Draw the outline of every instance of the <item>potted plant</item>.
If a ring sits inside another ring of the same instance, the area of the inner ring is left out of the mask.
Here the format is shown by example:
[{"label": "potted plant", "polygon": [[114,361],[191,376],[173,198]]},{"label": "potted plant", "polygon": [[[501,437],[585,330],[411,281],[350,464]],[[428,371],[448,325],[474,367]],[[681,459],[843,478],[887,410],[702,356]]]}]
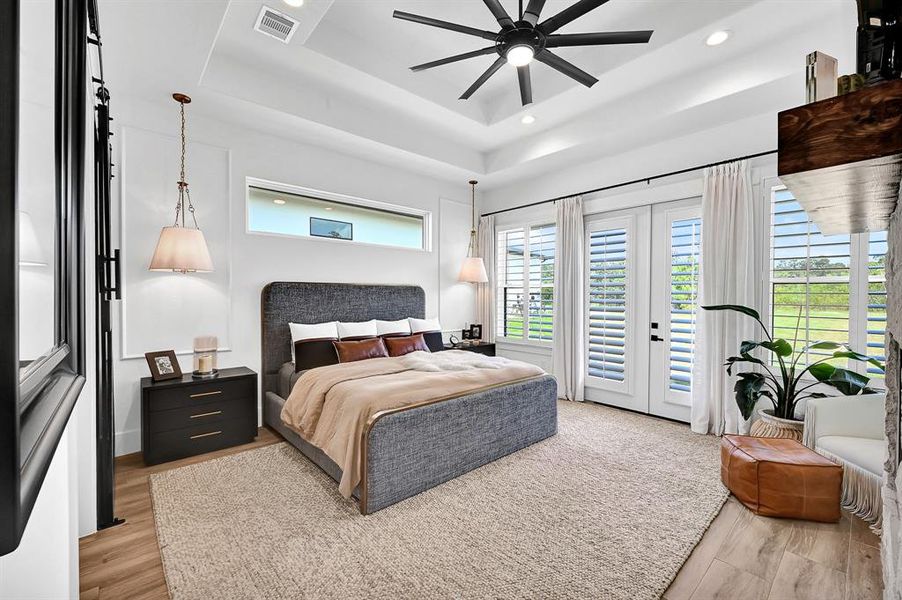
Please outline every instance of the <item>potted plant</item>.
[{"label": "potted plant", "polygon": [[[875,389],[869,387],[870,379],[865,375],[830,364],[833,359],[846,359],[866,362],[882,370],[885,366],[878,360],[850,349],[847,345],[832,341],[817,341],[796,352],[790,342],[781,338],[774,338],[761,320],[759,313],[753,309],[742,305],[714,305],[701,307],[706,310],[739,312],[756,320],[767,339],[763,341],[742,341],[738,356],[728,357],[725,364],[728,375],[739,362],[760,366],[760,371],[740,372],[734,388],[737,404],[744,419],[749,420],[759,400],[764,397],[772,402],[773,408],[758,410],[760,419],[753,424],[751,434],[762,437],[791,437],[801,441],[803,421],[795,418],[796,406],[804,398],[822,398],[830,395],[812,389],[821,384],[834,388],[843,395],[877,393]],[[799,363],[809,350],[826,351],[828,355],[807,365]],[[758,349],[766,350],[774,356],[770,361],[757,358],[750,353]],[[807,373],[814,381],[805,378]]]}]

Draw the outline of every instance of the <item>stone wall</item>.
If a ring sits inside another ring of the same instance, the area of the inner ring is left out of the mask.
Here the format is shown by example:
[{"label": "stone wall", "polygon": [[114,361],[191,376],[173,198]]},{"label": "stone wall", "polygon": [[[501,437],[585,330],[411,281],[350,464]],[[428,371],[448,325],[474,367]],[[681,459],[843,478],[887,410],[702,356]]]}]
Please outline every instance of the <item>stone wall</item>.
[{"label": "stone wall", "polygon": [[886,413],[886,431],[888,442],[888,457],[885,467],[883,494],[883,514],[882,559],[884,575],[885,600],[902,600],[902,471],[899,467],[900,439],[900,367],[900,344],[902,340],[902,202],[900,202],[891,220],[888,236],[889,246],[886,269],[887,285],[887,365],[886,376],[887,390]]}]

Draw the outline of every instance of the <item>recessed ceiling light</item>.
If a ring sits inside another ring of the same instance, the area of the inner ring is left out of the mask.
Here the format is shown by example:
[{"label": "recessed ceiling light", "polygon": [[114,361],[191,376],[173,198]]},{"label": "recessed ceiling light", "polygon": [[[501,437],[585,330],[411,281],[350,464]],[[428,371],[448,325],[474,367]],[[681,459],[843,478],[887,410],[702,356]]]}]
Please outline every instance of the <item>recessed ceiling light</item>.
[{"label": "recessed ceiling light", "polygon": [[525,125],[530,125],[534,123],[536,119],[533,115],[527,114],[528,115],[524,115],[521,119],[521,123]]},{"label": "recessed ceiling light", "polygon": [[283,0],[288,6],[295,7],[300,7],[304,4],[304,0]]},{"label": "recessed ceiling light", "polygon": [[278,205],[282,205],[286,204],[286,201],[282,199],[275,199],[274,198],[273,203]]},{"label": "recessed ceiling light", "polygon": [[331,211],[334,209],[331,207],[325,207],[325,210],[327,211]]},{"label": "recessed ceiling light", "polygon": [[725,42],[731,36],[731,32],[727,30],[720,30],[712,33],[708,36],[705,42],[707,46],[717,46]]}]

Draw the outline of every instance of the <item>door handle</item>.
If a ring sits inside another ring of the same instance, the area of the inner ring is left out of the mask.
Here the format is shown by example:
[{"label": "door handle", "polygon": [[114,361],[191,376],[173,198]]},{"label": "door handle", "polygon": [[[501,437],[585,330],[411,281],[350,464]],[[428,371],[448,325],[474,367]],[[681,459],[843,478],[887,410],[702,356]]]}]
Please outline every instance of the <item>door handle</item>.
[{"label": "door handle", "polygon": [[652,334],[650,338],[651,341],[658,342],[662,342],[665,340],[662,338],[655,334]]}]

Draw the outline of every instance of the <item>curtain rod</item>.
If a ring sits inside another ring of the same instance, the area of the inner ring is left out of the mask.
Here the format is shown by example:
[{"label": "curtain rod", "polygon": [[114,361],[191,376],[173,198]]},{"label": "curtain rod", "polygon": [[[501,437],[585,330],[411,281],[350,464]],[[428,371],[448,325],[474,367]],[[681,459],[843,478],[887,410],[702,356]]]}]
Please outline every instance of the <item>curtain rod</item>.
[{"label": "curtain rod", "polygon": [[770,150],[747,155],[740,157],[723,160],[707,164],[642,178],[629,181],[601,187],[581,192],[573,193],[549,199],[526,204],[490,212],[481,214],[480,216],[488,216],[555,202],[569,197],[586,195],[610,190],[628,186],[644,182],[648,184],[651,181],[687,173],[732,162],[743,160],[748,160],[777,153],[777,150]]}]

